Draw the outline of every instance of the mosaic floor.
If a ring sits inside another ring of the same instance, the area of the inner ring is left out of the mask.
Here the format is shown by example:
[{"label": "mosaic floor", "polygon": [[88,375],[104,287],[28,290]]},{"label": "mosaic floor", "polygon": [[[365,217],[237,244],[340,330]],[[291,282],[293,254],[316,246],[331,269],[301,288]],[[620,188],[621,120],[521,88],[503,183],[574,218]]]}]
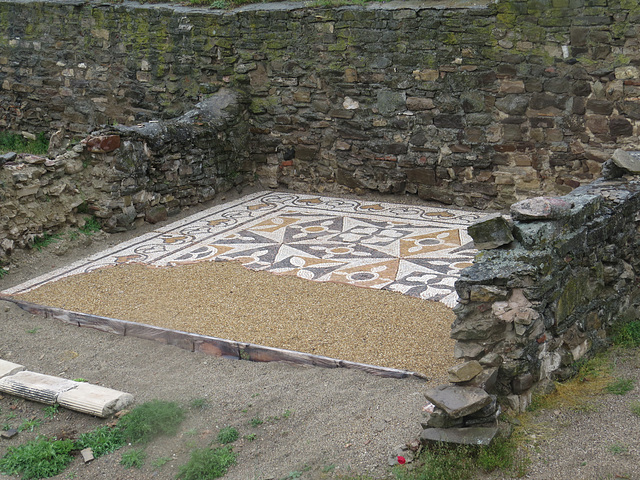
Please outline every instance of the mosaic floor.
[{"label": "mosaic floor", "polygon": [[465,228],[482,217],[481,213],[456,210],[277,192],[259,192],[230,203],[219,205],[158,229],[3,292],[7,294],[22,293],[52,281],[105,266],[126,263],[141,263],[158,266],[174,265],[211,260],[238,260],[248,268],[301,277],[309,280],[337,282],[378,289],[390,290],[425,299],[440,301],[449,306],[455,306],[457,296],[453,286],[459,271],[469,265],[476,252]]}]

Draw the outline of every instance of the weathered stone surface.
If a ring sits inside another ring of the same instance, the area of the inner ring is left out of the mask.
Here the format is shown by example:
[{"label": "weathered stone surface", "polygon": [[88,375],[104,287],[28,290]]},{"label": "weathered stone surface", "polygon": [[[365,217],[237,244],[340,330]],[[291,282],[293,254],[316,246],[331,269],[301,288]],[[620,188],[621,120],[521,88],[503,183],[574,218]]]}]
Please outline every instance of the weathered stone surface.
[{"label": "weathered stone surface", "polygon": [[533,378],[532,373],[528,372],[515,377],[512,381],[512,391],[516,394],[520,394],[526,391],[533,386]]},{"label": "weathered stone surface", "polygon": [[127,393],[92,384],[75,382],[77,387],[60,393],[57,398],[57,403],[66,408],[88,414],[104,418],[124,409],[131,405],[134,399],[132,395]]},{"label": "weathered stone surface", "polygon": [[450,383],[457,383],[466,382],[471,380],[483,371],[481,364],[477,360],[473,360],[452,367],[448,370],[449,378]]},{"label": "weathered stone surface", "polygon": [[499,430],[497,427],[466,427],[462,428],[449,428],[445,429],[437,428],[426,428],[421,434],[420,439],[423,444],[443,442],[449,443],[475,445],[489,445]]},{"label": "weathered stone surface", "polygon": [[96,136],[90,137],[85,140],[86,146],[88,151],[94,153],[108,153],[113,151],[120,147],[121,140],[119,135],[110,135],[106,136]]},{"label": "weathered stone surface", "polygon": [[16,159],[18,155],[14,152],[9,152],[2,155],[0,155],[0,166],[8,162],[10,162]]},{"label": "weathered stone surface", "polygon": [[512,232],[512,227],[508,220],[500,215],[493,215],[488,218],[469,226],[467,230],[470,236],[473,238],[475,247],[480,250],[497,248],[504,245],[511,243],[514,239]]},{"label": "weathered stone surface", "polygon": [[616,149],[613,154],[612,159],[615,165],[620,168],[631,173],[636,174],[640,174],[640,151],[627,151],[620,149]]},{"label": "weathered stone surface", "polygon": [[464,425],[464,420],[462,417],[458,418],[454,418],[449,415],[443,410],[436,407],[433,412],[424,414],[425,420],[421,423],[424,428],[445,428],[460,427]]},{"label": "weathered stone surface", "polygon": [[472,379],[466,382],[461,383],[460,386],[465,386],[481,388],[488,393],[494,393],[496,386],[498,375],[499,369],[494,367],[485,369],[480,373]]},{"label": "weathered stone surface", "polygon": [[48,404],[52,404],[56,403],[58,395],[63,392],[70,390],[76,387],[78,383],[73,381],[51,376],[28,371],[20,371],[12,375],[0,378],[0,390],[9,394],[29,399],[30,400]]},{"label": "weathered stone surface", "polygon": [[86,464],[94,460],[94,457],[93,452],[91,448],[85,448],[80,451],[84,463]]},{"label": "weathered stone surface", "polygon": [[21,365],[15,363],[0,359],[0,378],[15,374],[17,372],[25,370],[25,367]]},{"label": "weathered stone surface", "polygon": [[154,224],[162,221],[166,221],[168,218],[168,212],[165,206],[156,206],[151,208],[146,212],[145,217],[145,221],[149,223]]},{"label": "weathered stone surface", "polygon": [[443,410],[453,418],[459,418],[476,412],[491,402],[491,398],[484,390],[477,388],[442,385],[425,391],[425,397],[435,405]]},{"label": "weathered stone surface", "polygon": [[523,200],[512,205],[510,210],[512,217],[516,220],[524,221],[533,220],[549,220],[561,218],[565,216],[570,212],[572,205],[570,202],[560,197],[536,197],[531,199]]}]

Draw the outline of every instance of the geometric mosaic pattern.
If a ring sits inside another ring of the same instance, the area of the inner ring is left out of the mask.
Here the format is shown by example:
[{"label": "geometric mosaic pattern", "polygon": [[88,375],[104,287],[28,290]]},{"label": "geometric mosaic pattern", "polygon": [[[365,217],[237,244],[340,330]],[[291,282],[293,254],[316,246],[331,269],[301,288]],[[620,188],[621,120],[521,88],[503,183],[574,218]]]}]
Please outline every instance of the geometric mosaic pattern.
[{"label": "geometric mosaic pattern", "polygon": [[21,293],[66,276],[90,271],[104,266],[135,262],[159,266],[218,260],[236,260],[249,268],[313,280],[338,282],[371,288],[390,290],[425,299],[440,301],[453,307],[458,299],[453,286],[460,269],[469,266],[476,252],[465,228],[485,215],[480,213],[422,206],[396,204],[278,192],[258,192],[236,201],[216,206],[146,234],[8,290],[2,293]]}]

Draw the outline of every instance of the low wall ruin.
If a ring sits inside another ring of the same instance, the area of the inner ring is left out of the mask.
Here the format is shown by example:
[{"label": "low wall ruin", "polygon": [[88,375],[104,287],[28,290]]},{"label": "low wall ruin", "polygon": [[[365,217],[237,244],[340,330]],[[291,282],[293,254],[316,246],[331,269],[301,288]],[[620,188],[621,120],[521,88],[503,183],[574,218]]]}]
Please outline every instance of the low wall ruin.
[{"label": "low wall ruin", "polygon": [[[611,327],[618,323],[637,319],[640,306],[640,290],[636,273],[640,267],[638,224],[640,220],[640,154],[618,151],[607,165],[604,178],[578,188],[564,197],[538,197],[514,204],[511,208],[512,221],[497,216],[470,228],[469,232],[478,244],[487,248],[478,254],[472,266],[464,270],[455,286],[461,301],[455,309],[457,318],[452,328],[452,337],[456,339],[455,353],[458,358],[478,360],[489,370],[499,367],[495,392],[509,399],[513,409],[522,410],[529,404],[533,385],[567,378],[575,373],[575,363],[607,345]],[[501,357],[501,364],[494,363],[497,356]]]}]

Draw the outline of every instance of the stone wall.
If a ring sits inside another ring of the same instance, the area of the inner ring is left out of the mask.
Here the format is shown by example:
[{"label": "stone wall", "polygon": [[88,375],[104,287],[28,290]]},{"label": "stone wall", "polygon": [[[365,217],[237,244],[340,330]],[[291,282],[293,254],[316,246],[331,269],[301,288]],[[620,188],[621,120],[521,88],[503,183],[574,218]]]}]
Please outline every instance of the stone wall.
[{"label": "stone wall", "polygon": [[[566,378],[575,372],[575,362],[607,344],[607,336],[614,323],[639,318],[640,294],[636,273],[640,267],[638,226],[640,206],[639,153],[635,155],[634,175],[618,167],[631,155],[618,150],[603,178],[561,197],[539,197],[516,203],[511,208],[512,222],[496,217],[468,229],[475,241],[490,248],[479,252],[472,266],[464,270],[455,287],[462,300],[456,309],[457,318],[452,328],[452,337],[456,339],[455,353],[458,358],[476,359],[489,368],[499,366],[496,392],[507,397],[515,409],[525,408],[531,397],[531,387],[537,383]],[[496,357],[501,357],[501,363],[495,364]]]},{"label": "stone wall", "polygon": [[143,123],[133,127],[115,126],[96,132],[74,146],[67,145],[65,139],[54,135],[49,157],[22,154],[0,157],[0,167],[0,233],[0,261],[14,249],[29,246],[36,237],[56,232],[67,226],[82,226],[88,217],[97,217],[105,230],[110,232],[130,229],[143,219],[153,224],[186,207],[212,199],[217,192],[224,191],[245,181],[241,173],[243,157],[238,152],[247,141],[248,131],[244,107],[236,94],[224,88],[181,117],[165,121]]},{"label": "stone wall", "polygon": [[29,132],[62,130],[80,137],[101,125],[133,125],[140,122],[178,117],[223,85],[247,95],[251,140],[245,144],[252,161],[243,166],[269,186],[283,185],[299,190],[336,192],[373,190],[399,194],[408,193],[458,206],[505,207],[518,200],[545,193],[564,193],[593,180],[616,145],[638,146],[640,64],[640,8],[635,0],[501,0],[494,2],[402,2],[333,8],[311,8],[298,4],[259,4],[228,12],[165,5],[74,1],[46,2],[0,0],[0,128]]}]

